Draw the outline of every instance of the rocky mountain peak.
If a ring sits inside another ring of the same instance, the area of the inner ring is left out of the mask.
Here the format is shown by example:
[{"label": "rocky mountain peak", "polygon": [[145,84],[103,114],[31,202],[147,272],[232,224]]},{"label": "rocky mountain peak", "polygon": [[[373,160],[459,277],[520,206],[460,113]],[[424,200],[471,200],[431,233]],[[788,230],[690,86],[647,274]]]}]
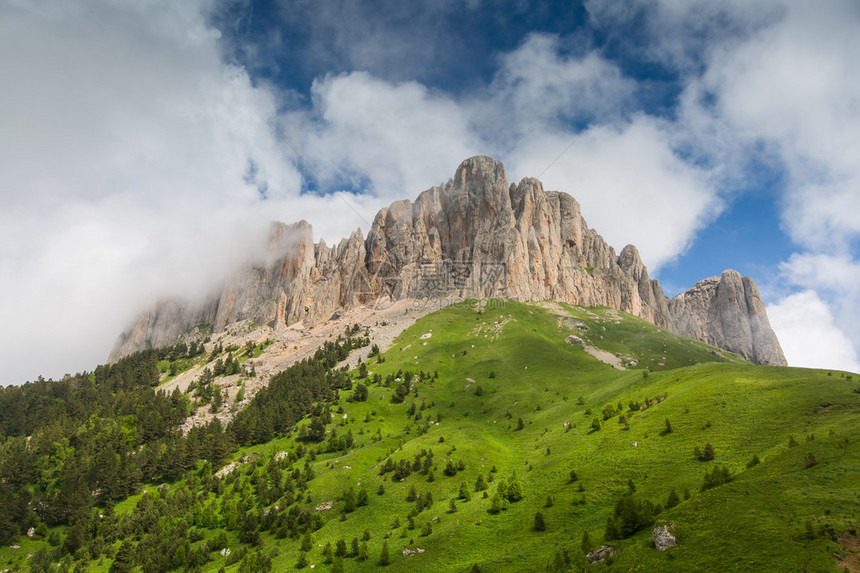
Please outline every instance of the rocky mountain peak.
[{"label": "rocky mountain peak", "polygon": [[352,308],[386,297],[393,300],[456,297],[562,301],[583,306],[606,306],[628,312],[662,326],[735,352],[752,361],[769,364],[786,363],[767,319],[765,308],[754,282],[730,270],[718,279],[707,279],[670,302],[656,281],[651,280],[635,246],[627,245],[618,256],[596,231],[588,227],[574,198],[565,193],[545,190],[540,180],[529,178],[509,184],[502,164],[487,156],[475,156],[462,162],[449,182],[422,192],[415,201],[399,200],[378,212],[365,240],[359,230],[331,248],[322,241],[314,246],[310,225],[305,220],[291,225],[273,223],[264,262],[246,264],[221,290],[220,295],[203,302],[163,304],[145,314],[119,340],[111,356],[112,360],[151,344],[157,346],[171,344],[177,335],[197,323],[208,322],[218,331],[239,320],[249,319],[281,328],[300,321],[309,326],[328,319],[335,311]]},{"label": "rocky mountain peak", "polygon": [[487,156],[474,156],[463,161],[457,168],[453,181],[455,189],[464,190],[475,195],[482,196],[488,193],[495,195],[501,189],[507,189],[507,180],[503,164]]},{"label": "rocky mountain peak", "polygon": [[680,333],[735,352],[754,362],[762,364],[785,365],[786,361],[776,336],[770,326],[762,298],[755,282],[749,277],[743,277],[736,270],[728,269],[719,277],[711,277],[698,282],[689,290],[671,300],[669,306],[673,319],[673,329]]}]

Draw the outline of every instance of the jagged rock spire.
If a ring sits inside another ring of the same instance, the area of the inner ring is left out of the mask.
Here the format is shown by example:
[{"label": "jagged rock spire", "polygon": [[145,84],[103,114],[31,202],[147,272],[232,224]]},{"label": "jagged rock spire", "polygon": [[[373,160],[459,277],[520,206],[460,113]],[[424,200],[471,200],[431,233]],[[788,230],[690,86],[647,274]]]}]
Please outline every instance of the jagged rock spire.
[{"label": "jagged rock spire", "polygon": [[557,300],[584,306],[609,306],[737,353],[752,361],[767,364],[786,364],[768,321],[763,303],[753,280],[728,270],[718,282],[708,279],[671,302],[656,281],[651,280],[635,246],[627,245],[618,256],[595,230],[589,229],[574,198],[565,193],[544,190],[539,180],[527,177],[517,184],[508,184],[503,164],[486,156],[465,159],[449,182],[422,192],[415,201],[400,200],[379,211],[365,240],[358,230],[335,247],[312,243],[311,226],[305,220],[293,225],[273,224],[265,262],[246,265],[210,300],[194,304],[164,303],[144,314],[130,330],[121,336],[111,355],[112,360],[144,347],[172,344],[176,336],[198,322],[210,322],[217,332],[244,318],[283,326],[301,321],[308,325],[327,319],[338,309],[355,307],[385,296],[392,298],[459,296],[477,298],[501,297],[522,300]]}]

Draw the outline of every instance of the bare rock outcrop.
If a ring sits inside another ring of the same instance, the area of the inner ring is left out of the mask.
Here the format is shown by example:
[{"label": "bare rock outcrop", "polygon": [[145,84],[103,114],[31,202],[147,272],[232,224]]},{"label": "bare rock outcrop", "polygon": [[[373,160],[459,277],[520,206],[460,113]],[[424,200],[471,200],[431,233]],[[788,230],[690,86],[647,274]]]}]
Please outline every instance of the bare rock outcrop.
[{"label": "bare rock outcrop", "polygon": [[586,557],[588,561],[591,565],[604,561],[608,558],[614,556],[617,552],[617,550],[610,546],[604,545],[593,551],[588,553]]},{"label": "bare rock outcrop", "polygon": [[694,287],[671,300],[669,306],[673,321],[671,327],[674,331],[736,353],[753,362],[760,364],[785,365],[786,361],[776,336],[769,324],[764,304],[756,284],[750,277],[743,277],[735,270],[725,270],[720,277],[712,277],[698,282]]},{"label": "bare rock outcrop", "polygon": [[[651,322],[731,350],[751,360],[769,364],[780,363],[781,351],[768,323],[761,298],[751,278],[721,289],[697,285],[678,302],[670,302],[655,279],[651,280],[636,248],[629,244],[618,256],[596,231],[588,227],[574,198],[564,193],[544,190],[539,180],[527,177],[517,184],[508,184],[502,163],[480,155],[463,161],[450,181],[422,192],[415,201],[397,201],[377,213],[366,240],[358,230],[335,246],[312,242],[311,226],[304,221],[291,225],[273,223],[264,259],[246,265],[214,296],[198,304],[169,301],[142,315],[130,330],[121,335],[111,355],[111,361],[148,345],[165,346],[192,325],[204,322],[212,324],[216,333],[245,318],[279,327],[301,322],[308,326],[327,320],[336,310],[352,308],[386,296],[392,300],[454,296],[486,299],[494,297],[527,301],[554,300],[585,306],[606,306],[628,312]],[[744,344],[735,345],[735,335],[746,335]]]},{"label": "bare rock outcrop", "polygon": [[654,543],[656,549],[662,551],[666,550],[677,545],[677,540],[673,532],[673,524],[657,524],[652,531],[652,540]]}]

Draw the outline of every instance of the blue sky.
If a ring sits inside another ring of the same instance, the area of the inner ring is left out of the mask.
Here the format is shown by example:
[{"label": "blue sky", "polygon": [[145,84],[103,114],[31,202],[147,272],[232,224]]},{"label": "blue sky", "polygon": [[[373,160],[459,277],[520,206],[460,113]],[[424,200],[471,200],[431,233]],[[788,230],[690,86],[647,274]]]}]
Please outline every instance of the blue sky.
[{"label": "blue sky", "polygon": [[757,279],[790,364],[860,370],[857,355],[860,336],[860,106],[860,6],[853,0],[814,3],[798,0],[590,0],[572,3],[465,0],[422,2],[150,0],[47,1],[36,4],[16,1],[0,5],[0,75],[8,80],[0,97],[0,294],[0,315],[7,319],[0,344],[9,383],[87,369],[104,360],[116,335],[142,309],[161,296],[200,297],[256,249],[267,220],[310,220],[318,237],[333,242],[360,226],[365,232],[378,208],[449,179],[460,160],[486,153],[504,162],[510,180],[539,175],[546,188],[569,192],[581,203],[585,219],[618,250],[632,242],[670,295],[730,267]]}]

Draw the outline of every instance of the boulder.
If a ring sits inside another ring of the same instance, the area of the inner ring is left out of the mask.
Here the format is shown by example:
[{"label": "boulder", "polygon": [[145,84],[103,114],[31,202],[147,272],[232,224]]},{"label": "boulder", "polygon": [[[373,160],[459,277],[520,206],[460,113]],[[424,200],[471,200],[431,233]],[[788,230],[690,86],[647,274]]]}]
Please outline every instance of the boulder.
[{"label": "boulder", "polygon": [[616,554],[617,550],[614,548],[609,546],[603,545],[597,549],[587,554],[587,559],[590,564],[595,564],[603,561],[607,558]]},{"label": "boulder", "polygon": [[656,549],[662,551],[677,545],[677,540],[672,532],[673,524],[665,524],[659,525],[659,524],[654,527],[652,534],[652,538]]}]

